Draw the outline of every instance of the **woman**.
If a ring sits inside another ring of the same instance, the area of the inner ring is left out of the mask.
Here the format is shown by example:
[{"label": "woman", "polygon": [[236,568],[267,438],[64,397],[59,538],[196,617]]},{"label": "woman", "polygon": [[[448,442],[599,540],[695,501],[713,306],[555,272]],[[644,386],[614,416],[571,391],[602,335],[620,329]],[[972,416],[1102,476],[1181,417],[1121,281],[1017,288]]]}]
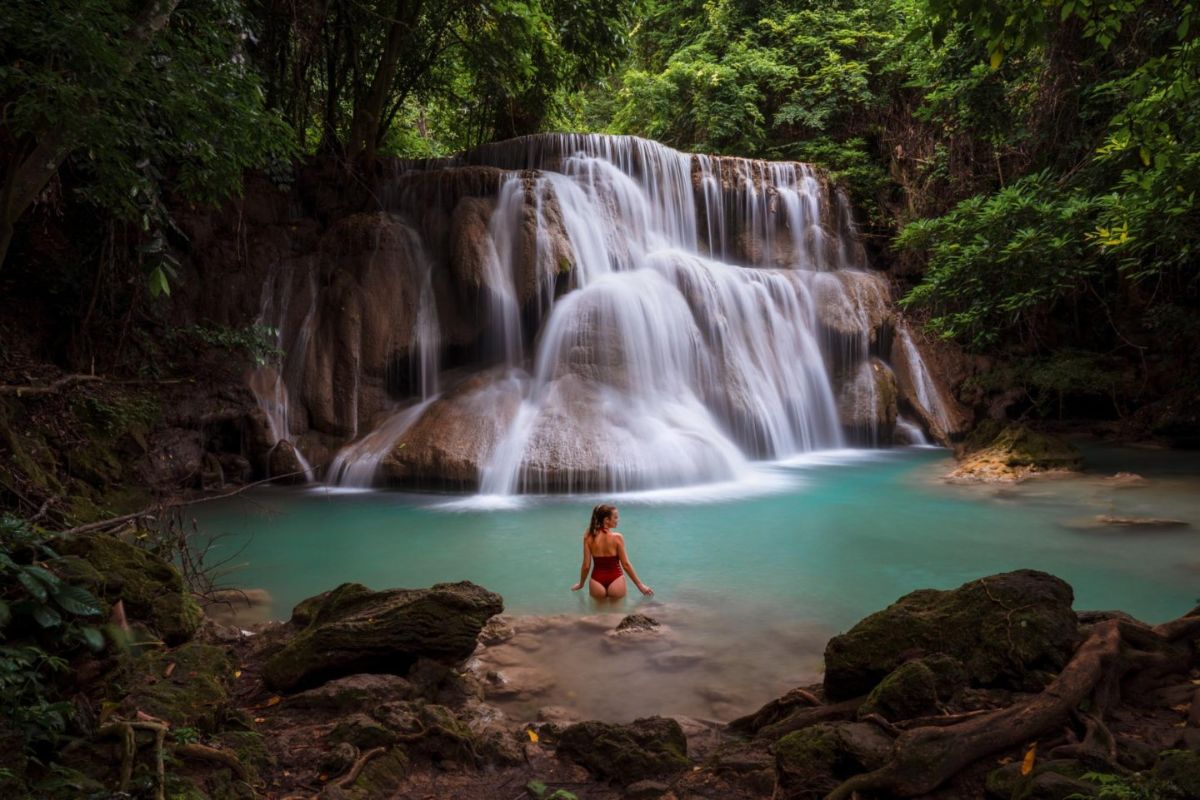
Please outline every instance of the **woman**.
[{"label": "woman", "polygon": [[[600,504],[593,509],[590,524],[583,538],[583,560],[579,582],[572,587],[572,591],[579,591],[587,580],[591,597],[598,599],[608,598],[617,599],[625,597],[627,589],[622,567],[643,595],[654,595],[651,588],[640,582],[627,556],[623,536],[613,529],[619,521],[619,514],[616,508],[610,505]],[[587,576],[592,569],[590,581]]]}]

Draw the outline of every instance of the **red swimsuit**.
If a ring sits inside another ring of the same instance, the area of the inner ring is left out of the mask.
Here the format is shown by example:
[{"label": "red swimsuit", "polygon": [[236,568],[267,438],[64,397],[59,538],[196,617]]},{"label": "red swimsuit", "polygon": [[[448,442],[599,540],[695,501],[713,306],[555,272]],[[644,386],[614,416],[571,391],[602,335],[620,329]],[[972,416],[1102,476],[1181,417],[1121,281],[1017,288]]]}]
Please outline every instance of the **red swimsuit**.
[{"label": "red swimsuit", "polygon": [[617,554],[612,556],[592,556],[594,564],[591,575],[592,579],[597,581],[606,589],[618,578],[622,577],[623,573],[620,564],[620,558]]}]

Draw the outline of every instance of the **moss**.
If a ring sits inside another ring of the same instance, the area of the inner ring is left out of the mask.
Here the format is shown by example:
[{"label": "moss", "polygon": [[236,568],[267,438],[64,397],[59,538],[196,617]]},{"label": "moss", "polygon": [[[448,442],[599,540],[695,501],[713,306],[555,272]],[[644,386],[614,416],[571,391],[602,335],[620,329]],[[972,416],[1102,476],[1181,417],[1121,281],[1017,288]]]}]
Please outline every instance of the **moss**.
[{"label": "moss", "polygon": [[687,742],[682,730],[676,721],[658,716],[634,720],[628,726],[592,721],[573,724],[561,732],[557,750],[583,766],[597,778],[625,784],[682,771],[690,765],[687,755]]},{"label": "moss", "polygon": [[890,720],[901,720],[935,712],[940,704],[948,701],[958,689],[966,684],[966,676],[961,662],[952,656],[934,655],[927,658],[910,661],[896,668],[877,685],[859,711],[860,716],[874,713]]},{"label": "moss", "polygon": [[184,586],[181,575],[175,567],[145,550],[111,536],[99,535],[85,535],[63,540],[58,548],[63,554],[76,556],[89,562],[101,577],[101,583],[87,587],[110,604],[122,599],[128,617],[146,622],[169,644],[178,644],[192,637],[202,621],[202,611]]},{"label": "moss", "polygon": [[234,730],[220,732],[213,737],[213,741],[234,754],[253,774],[259,774],[275,765],[275,759],[268,750],[263,736],[255,731],[239,731]]},{"label": "moss", "polygon": [[815,726],[786,735],[775,743],[777,781],[784,797],[790,800],[815,800],[826,795],[841,782],[834,775],[841,757],[837,738],[824,726]]},{"label": "moss", "polygon": [[409,769],[409,760],[402,750],[395,748],[368,762],[353,785],[349,789],[349,796],[358,800],[392,797],[403,784]]},{"label": "moss", "polygon": [[389,746],[395,742],[397,737],[391,730],[372,719],[362,714],[357,714],[339,722],[328,735],[328,742],[335,745],[344,742],[348,742],[361,750],[365,750],[380,746]]},{"label": "moss", "polygon": [[954,475],[960,477],[1003,478],[1006,474],[1015,478],[1025,473],[1052,470],[1078,470],[1082,465],[1082,456],[1074,446],[1057,436],[1035,432],[1022,425],[1014,424],[1004,426],[993,420],[986,420],[971,433],[956,453],[963,462]]},{"label": "moss", "polygon": [[1200,753],[1177,750],[1164,752],[1151,773],[1156,780],[1170,784],[1184,797],[1200,797]]},{"label": "moss", "polygon": [[31,797],[43,798],[47,800],[73,800],[95,794],[106,793],[106,788],[103,783],[76,769],[57,764],[50,767],[50,773],[34,785]]},{"label": "moss", "polygon": [[864,619],[846,633],[831,639],[825,650],[825,692],[830,699],[843,700],[869,693],[885,676],[907,659],[940,653],[960,659],[975,686],[1024,689],[1032,672],[1040,670],[1059,672],[1069,656],[1078,635],[1077,621],[1072,609],[1073,593],[1069,585],[1054,576],[1031,570],[1022,570],[972,581],[952,591],[920,590],[906,595],[891,606]]},{"label": "moss", "polygon": [[[235,665],[229,654],[219,647],[192,642],[169,651],[154,652],[142,656],[126,667],[118,683],[116,697],[131,716],[139,710],[168,721],[175,727],[193,727],[206,732],[215,731],[228,713],[230,686]],[[164,676],[170,663],[176,664],[169,677]]]}]

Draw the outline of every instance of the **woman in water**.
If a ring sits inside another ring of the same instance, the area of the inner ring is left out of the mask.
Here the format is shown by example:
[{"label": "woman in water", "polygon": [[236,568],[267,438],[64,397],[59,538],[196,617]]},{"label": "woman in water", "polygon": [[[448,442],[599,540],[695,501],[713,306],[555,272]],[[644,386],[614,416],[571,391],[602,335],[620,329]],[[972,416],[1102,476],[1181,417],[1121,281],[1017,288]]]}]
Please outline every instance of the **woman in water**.
[{"label": "woman in water", "polygon": [[[617,599],[625,597],[627,589],[622,567],[643,594],[653,596],[653,589],[640,582],[627,556],[623,536],[614,529],[619,520],[619,514],[616,508],[610,505],[601,504],[594,507],[589,526],[583,538],[583,560],[579,582],[572,587],[572,591],[579,591],[587,580],[591,596],[597,599],[610,598]],[[592,569],[590,581],[587,576]]]}]

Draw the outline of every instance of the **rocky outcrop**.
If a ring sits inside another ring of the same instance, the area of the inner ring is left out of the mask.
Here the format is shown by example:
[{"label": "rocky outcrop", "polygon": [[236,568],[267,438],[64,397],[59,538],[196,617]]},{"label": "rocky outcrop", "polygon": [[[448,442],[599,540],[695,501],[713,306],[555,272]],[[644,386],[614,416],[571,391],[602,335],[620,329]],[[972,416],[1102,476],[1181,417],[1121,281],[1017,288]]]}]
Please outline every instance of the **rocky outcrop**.
[{"label": "rocky outcrop", "polygon": [[860,363],[850,376],[843,382],[838,394],[837,401],[840,422],[851,441],[868,445],[876,445],[891,442],[898,414],[896,378],[888,365],[876,357]]},{"label": "rocky outcrop", "polygon": [[1022,425],[1014,423],[1004,426],[995,421],[987,420],[977,428],[956,452],[960,462],[958,467],[946,477],[948,481],[965,483],[988,482],[1012,482],[1042,473],[1080,470],[1083,457],[1074,446],[1057,436],[1035,432]]},{"label": "rocky outcrop", "polygon": [[569,726],[561,733],[557,746],[558,754],[568,757],[585,767],[595,778],[625,784],[675,774],[691,766],[687,756],[687,741],[678,722],[661,716],[635,720],[627,725],[588,721]]},{"label": "rocky outcrop", "polygon": [[483,467],[487,464],[497,444],[515,417],[521,400],[521,386],[514,380],[497,380],[493,373],[482,373],[468,379],[432,404],[381,462],[381,474],[386,483],[393,485],[441,485],[468,490],[478,486]]},{"label": "rocky outcrop", "polygon": [[421,657],[453,664],[465,660],[475,648],[478,635],[489,618],[503,610],[501,597],[467,581],[453,584],[437,584],[428,589],[397,589],[375,592],[359,584],[344,584],[331,591],[300,603],[294,611],[290,625],[297,632],[264,664],[263,681],[277,690],[292,691],[351,674],[373,672],[404,675]]},{"label": "rocky outcrop", "polygon": [[185,587],[182,577],[176,567],[158,558],[146,550],[109,535],[81,535],[64,540],[57,548],[62,554],[75,556],[85,561],[87,569],[78,571],[75,576],[98,597],[111,604],[122,600],[127,618],[145,623],[171,645],[178,644],[191,638],[203,621],[200,608]]},{"label": "rocky outcrop", "polygon": [[962,383],[968,373],[966,358],[955,346],[947,342],[932,340],[902,321],[898,326],[892,339],[888,359],[894,371],[904,413],[912,412],[935,440],[946,446],[960,439],[971,426],[973,419],[971,411],[957,400],[950,388]]},{"label": "rocky outcrop", "polygon": [[846,778],[856,773],[874,769],[884,763],[892,742],[877,726],[868,723],[838,722],[819,724],[784,736],[775,745],[777,788],[775,796],[789,800],[820,800]]},{"label": "rocky outcrop", "polygon": [[835,349],[847,350],[877,344],[886,327],[891,327],[894,313],[888,284],[882,276],[873,272],[846,270],[820,273],[814,276],[812,284],[812,297],[818,323]]},{"label": "rocky outcrop", "polygon": [[970,582],[952,591],[920,590],[904,596],[893,605],[862,620],[849,631],[830,640],[825,651],[824,693],[833,701],[866,695],[907,658],[940,654],[958,659],[975,685],[1036,689],[1037,673],[1050,674],[1062,669],[1078,638],[1078,625],[1071,607],[1074,595],[1069,585],[1054,576],[1031,570],[1020,570]]}]

